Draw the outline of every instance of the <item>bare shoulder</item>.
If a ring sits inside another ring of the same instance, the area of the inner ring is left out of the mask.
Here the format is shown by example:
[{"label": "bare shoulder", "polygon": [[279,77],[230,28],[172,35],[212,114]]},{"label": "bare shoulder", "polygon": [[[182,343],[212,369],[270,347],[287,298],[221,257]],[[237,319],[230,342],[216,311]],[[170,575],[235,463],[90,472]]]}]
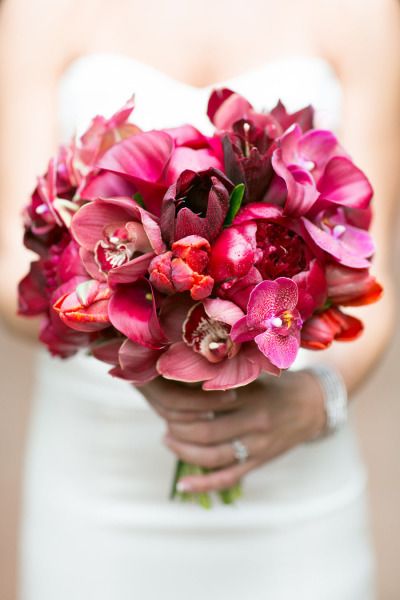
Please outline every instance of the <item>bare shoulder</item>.
[{"label": "bare shoulder", "polygon": [[76,0],[37,0],[33,2],[29,0],[3,0],[0,4],[0,47],[6,63],[12,68],[16,66],[26,71],[32,66],[39,64],[45,69],[53,65],[55,69],[61,65],[71,51],[74,44],[74,28],[68,27],[68,23],[74,22],[73,17],[78,5]]}]

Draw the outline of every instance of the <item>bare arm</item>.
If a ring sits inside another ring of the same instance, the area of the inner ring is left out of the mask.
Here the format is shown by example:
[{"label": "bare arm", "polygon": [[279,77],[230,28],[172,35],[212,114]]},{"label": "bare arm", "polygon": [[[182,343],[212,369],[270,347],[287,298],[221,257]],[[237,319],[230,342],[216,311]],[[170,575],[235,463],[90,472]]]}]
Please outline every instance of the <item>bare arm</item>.
[{"label": "bare arm", "polygon": [[[357,164],[365,170],[375,189],[373,233],[377,244],[377,250],[373,270],[384,287],[384,296],[377,304],[348,311],[364,321],[365,330],[360,339],[350,343],[335,343],[328,352],[324,352],[315,358],[324,361],[331,359],[344,375],[349,391],[353,390],[361,383],[380,360],[393,332],[394,312],[393,281],[391,259],[391,251],[394,239],[392,228],[400,192],[400,8],[395,0],[361,2],[345,3],[335,36],[327,37],[332,46],[326,49],[331,54],[344,88],[344,116],[341,135],[345,148],[351,153]],[[340,3],[331,3],[340,12]]]}]

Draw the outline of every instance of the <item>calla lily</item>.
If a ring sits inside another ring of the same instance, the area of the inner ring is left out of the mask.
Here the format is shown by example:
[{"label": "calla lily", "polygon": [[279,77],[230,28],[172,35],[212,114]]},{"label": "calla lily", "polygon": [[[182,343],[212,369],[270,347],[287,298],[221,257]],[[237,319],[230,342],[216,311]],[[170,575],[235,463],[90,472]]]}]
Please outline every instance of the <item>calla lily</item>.
[{"label": "calla lily", "polygon": [[214,281],[206,272],[209,260],[210,248],[209,242],[200,236],[192,235],[181,239],[172,244],[172,250],[157,256],[153,259],[149,266],[150,282],[161,292],[167,294],[173,294],[177,292],[181,292],[190,291],[191,297],[195,300],[200,300],[210,295],[213,289]]},{"label": "calla lily", "polygon": [[74,291],[61,295],[54,304],[53,308],[58,314],[61,320],[69,327],[78,331],[87,332],[95,332],[110,326],[110,321],[108,317],[108,306],[111,292],[107,285],[94,280],[88,280],[82,282],[77,285]]},{"label": "calla lily", "polygon": [[235,323],[231,332],[232,339],[236,342],[255,341],[259,349],[272,363],[281,369],[288,368],[293,364],[300,346],[300,333],[302,322],[297,306],[298,302],[298,289],[296,283],[287,278],[279,278],[274,281],[264,281],[257,285],[251,293],[247,309],[247,314]]},{"label": "calla lily", "polygon": [[161,327],[157,313],[156,303],[152,288],[149,282],[144,278],[128,285],[118,285],[110,300],[108,310],[110,321],[115,328],[129,339],[134,342],[152,349],[158,349],[169,343]]},{"label": "calla lily", "polygon": [[[212,142],[193,128],[178,128],[178,130],[154,131],[137,134],[113,146],[99,161],[97,165],[100,170],[98,176],[103,178],[102,183],[108,187],[121,185],[119,179],[115,180],[115,175],[133,185],[134,191],[142,195],[146,208],[158,217],[160,213],[162,199],[167,190],[176,180],[183,170],[190,169],[195,171],[222,167],[221,158],[221,143],[216,139]],[[100,192],[99,181],[90,182]],[[109,182],[109,176],[104,174],[113,174],[113,180]]]},{"label": "calla lily", "polygon": [[324,311],[313,316],[304,323],[301,333],[301,347],[313,350],[322,350],[328,348],[334,340],[343,341],[350,341],[359,337],[363,330],[363,325],[357,318],[344,314],[336,307],[332,307]]},{"label": "calla lily", "polygon": [[189,312],[183,326],[183,341],[174,343],[167,351],[162,354],[157,363],[157,371],[166,378],[180,381],[191,382],[203,381],[203,390],[222,390],[234,388],[249,383],[257,378],[263,370],[276,374],[280,373],[257,349],[253,343],[237,344],[232,341],[229,334],[231,327],[244,313],[232,302],[216,299],[208,299],[201,303],[196,304]]}]

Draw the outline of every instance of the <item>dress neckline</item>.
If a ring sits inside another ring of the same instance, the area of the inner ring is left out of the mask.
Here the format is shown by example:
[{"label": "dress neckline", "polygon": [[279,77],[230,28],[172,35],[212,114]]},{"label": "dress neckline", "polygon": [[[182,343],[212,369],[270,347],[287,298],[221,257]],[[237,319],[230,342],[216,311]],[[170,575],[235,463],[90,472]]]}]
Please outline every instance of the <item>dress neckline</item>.
[{"label": "dress neckline", "polygon": [[244,81],[253,78],[260,78],[275,70],[291,68],[312,68],[330,75],[339,84],[338,77],[332,65],[324,58],[314,55],[302,54],[296,55],[292,54],[272,59],[260,65],[249,68],[231,77],[200,86],[188,83],[167,73],[161,69],[150,64],[123,53],[108,51],[97,51],[83,54],[72,60],[66,67],[61,75],[61,79],[67,78],[72,73],[86,68],[91,64],[104,61],[123,63],[162,80],[170,84],[193,93],[208,95],[214,88],[229,87],[233,89]]}]

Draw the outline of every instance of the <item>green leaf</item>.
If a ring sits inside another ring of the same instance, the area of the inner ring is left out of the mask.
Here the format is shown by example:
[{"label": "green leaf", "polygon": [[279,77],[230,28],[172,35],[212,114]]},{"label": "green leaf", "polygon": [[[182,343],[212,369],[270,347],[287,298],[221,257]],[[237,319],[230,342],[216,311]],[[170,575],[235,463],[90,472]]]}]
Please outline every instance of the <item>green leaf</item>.
[{"label": "green leaf", "polygon": [[236,185],[231,194],[229,202],[229,207],[227,215],[224,224],[225,228],[231,225],[235,217],[239,211],[242,203],[245,191],[245,184],[241,183]]},{"label": "green leaf", "polygon": [[137,203],[138,204],[143,208],[145,208],[144,201],[142,195],[138,192],[134,194],[133,198]]}]

